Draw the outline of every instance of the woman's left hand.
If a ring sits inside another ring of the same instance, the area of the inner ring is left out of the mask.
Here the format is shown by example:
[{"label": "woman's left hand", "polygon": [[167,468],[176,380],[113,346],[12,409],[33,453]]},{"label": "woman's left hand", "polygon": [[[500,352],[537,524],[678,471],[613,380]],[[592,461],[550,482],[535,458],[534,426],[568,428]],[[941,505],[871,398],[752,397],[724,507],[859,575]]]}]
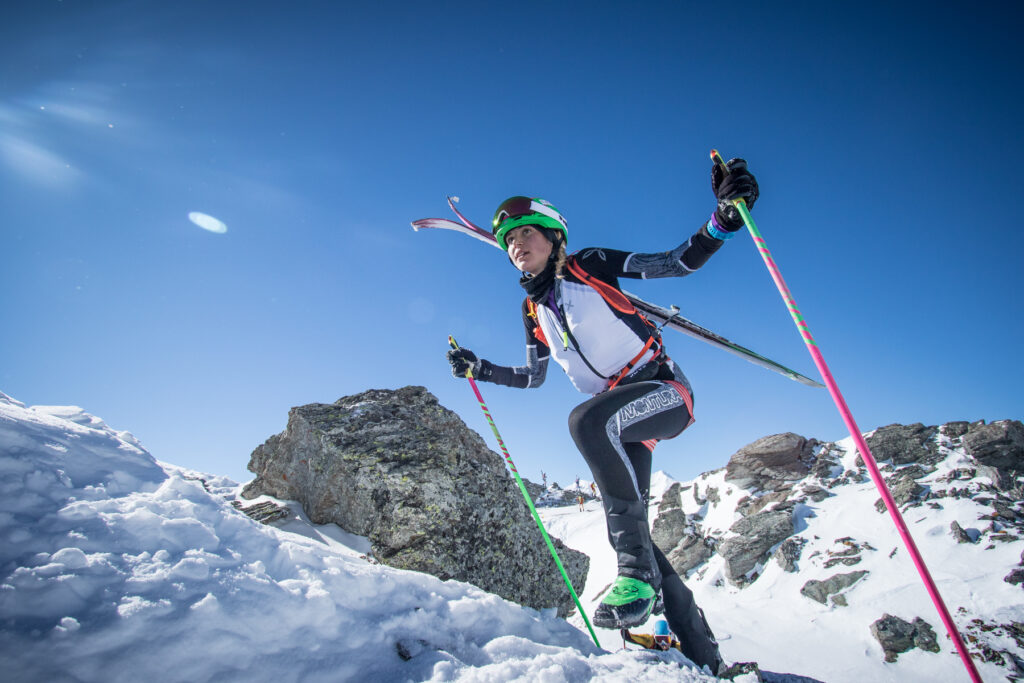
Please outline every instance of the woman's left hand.
[{"label": "woman's left hand", "polygon": [[468,373],[478,374],[481,362],[473,352],[464,348],[447,351],[447,357],[452,367],[453,376],[458,377],[466,377]]}]

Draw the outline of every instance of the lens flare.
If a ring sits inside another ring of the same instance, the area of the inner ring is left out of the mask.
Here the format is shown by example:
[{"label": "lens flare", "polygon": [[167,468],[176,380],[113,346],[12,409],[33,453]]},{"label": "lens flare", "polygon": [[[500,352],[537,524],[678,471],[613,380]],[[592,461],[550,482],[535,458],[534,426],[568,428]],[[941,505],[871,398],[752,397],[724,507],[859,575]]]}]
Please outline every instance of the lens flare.
[{"label": "lens flare", "polygon": [[214,217],[204,213],[198,212],[189,212],[188,217],[191,222],[203,229],[213,233],[222,234],[227,232],[227,227],[225,223]]}]

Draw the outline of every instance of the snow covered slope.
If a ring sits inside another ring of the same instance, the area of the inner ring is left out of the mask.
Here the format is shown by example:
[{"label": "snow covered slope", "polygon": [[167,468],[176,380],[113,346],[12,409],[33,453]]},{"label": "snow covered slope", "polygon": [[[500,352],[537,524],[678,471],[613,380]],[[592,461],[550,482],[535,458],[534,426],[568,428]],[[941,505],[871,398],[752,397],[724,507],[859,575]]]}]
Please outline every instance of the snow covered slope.
[{"label": "snow covered slope", "polygon": [[[752,570],[753,581],[742,588],[730,582],[719,553],[694,569],[687,581],[719,639],[726,660],[757,660],[763,668],[798,673],[829,681],[961,681],[969,679],[888,514],[875,508],[879,495],[873,483],[859,472],[852,438],[829,445],[839,455],[841,470],[854,475],[825,482],[812,476],[796,484],[788,500],[803,499],[794,506],[795,542],[802,545],[796,572],[785,572],[776,556]],[[1024,659],[1024,592],[1003,578],[1022,561],[1024,546],[1019,527],[992,520],[990,480],[975,472],[978,463],[940,434],[937,451],[945,456],[930,474],[917,480],[933,497],[902,508],[904,517],[946,603],[976,658],[977,666],[986,681],[1020,680],[1016,664]],[[762,494],[739,488],[726,480],[724,469],[682,483],[682,504],[689,520],[697,519],[703,535],[718,540],[727,538],[742,499]],[[914,649],[899,655],[895,663],[884,663],[882,649],[869,629],[885,613],[910,621],[920,616],[935,629],[941,654]],[[804,584],[851,572],[868,572],[849,588],[821,604],[800,592]],[[663,495],[673,481],[662,472],[654,477],[652,496]],[[815,485],[825,487],[830,496],[818,501],[801,494]],[[975,542],[959,542],[950,529],[956,521]],[[659,509],[655,498],[651,510],[652,520]]]},{"label": "snow covered slope", "polygon": [[[565,622],[510,603],[465,584],[380,566],[367,559],[368,543],[331,525],[313,526],[291,502],[292,519],[274,526],[260,525],[231,506],[239,488],[235,482],[156,461],[133,437],[76,408],[28,407],[0,393],[0,655],[9,681],[345,681],[349,680],[580,681],[709,681],[679,654],[623,651],[618,632],[597,629],[603,650],[593,645],[578,613]],[[887,516],[876,511],[874,485],[852,478],[828,490],[833,496],[796,505],[796,537],[804,542],[796,573],[784,572],[775,558],[757,566],[745,588],[729,583],[719,554],[696,567],[688,581],[730,661],[758,661],[763,669],[801,674],[823,681],[963,681],[967,677]],[[905,517],[952,611],[978,651],[1024,654],[1003,626],[1024,621],[1021,588],[1001,579],[1020,560],[1022,541],[978,517],[988,510],[981,495],[942,497],[941,508],[926,504],[907,509]],[[588,500],[584,513],[575,505],[539,510],[550,532],[591,557],[591,571],[581,598],[588,614],[615,575],[615,558],[607,542],[600,502]],[[708,537],[727,539],[742,498],[761,495],[734,487],[720,470],[681,484],[683,509]],[[868,626],[885,613],[930,622],[939,638],[940,655],[914,649],[887,664]],[[870,573],[825,605],[800,593],[806,581],[864,569]],[[956,477],[967,456],[949,446],[946,459],[921,482],[937,490],[977,485]],[[657,472],[652,485],[652,520],[673,478]],[[985,681],[1011,680],[1012,668],[979,662]],[[957,544],[948,530],[955,519],[977,543]],[[856,470],[851,445],[840,441],[843,469]]]},{"label": "snow covered slope", "polygon": [[0,653],[6,682],[72,681],[245,681],[454,680],[477,681],[550,680],[710,681],[681,657],[643,652],[603,652],[585,634],[564,621],[510,603],[465,584],[372,564],[345,546],[344,535],[307,525],[301,534],[260,525],[230,505],[238,486],[226,479],[204,476],[156,461],[130,436],[75,408],[28,407],[0,393]]}]

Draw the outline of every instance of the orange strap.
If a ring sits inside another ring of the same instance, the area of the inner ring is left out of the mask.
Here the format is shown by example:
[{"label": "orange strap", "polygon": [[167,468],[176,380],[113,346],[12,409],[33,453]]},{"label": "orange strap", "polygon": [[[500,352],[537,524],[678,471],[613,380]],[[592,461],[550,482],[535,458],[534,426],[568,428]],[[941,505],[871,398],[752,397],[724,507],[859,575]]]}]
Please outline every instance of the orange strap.
[{"label": "orange strap", "polygon": [[539,321],[537,313],[537,304],[527,297],[526,301],[528,310],[528,316],[535,320],[536,324],[532,331],[535,337],[546,346],[550,347]]},{"label": "orange strap", "polygon": [[695,419],[693,407],[693,400],[692,396],[683,384],[672,380],[665,380],[665,383],[674,388],[681,396],[688,409],[690,416],[690,420],[685,427],[688,427],[694,423]]},{"label": "orange strap", "polygon": [[[626,377],[636,364],[652,346],[655,341],[655,337],[651,336],[638,355],[631,360],[626,365],[616,376],[609,380],[609,390],[615,387],[622,379]],[[660,355],[661,349],[659,348],[650,359],[652,361]]]},{"label": "orange strap", "polygon": [[656,330],[656,326],[645,316],[637,310],[630,300],[619,290],[613,286],[588,274],[576,261],[576,256],[572,255],[567,262],[567,266],[572,274],[599,293],[612,308],[628,315],[636,315],[650,327]]},{"label": "orange strap", "polygon": [[[611,307],[627,315],[638,315],[648,325],[654,329],[654,326],[646,317],[639,313],[635,307],[623,293],[613,286],[590,275],[577,263],[575,254],[566,261],[570,273],[597,291]],[[658,351],[651,357],[651,361],[660,354],[661,345],[656,333],[653,333],[639,354],[628,363],[619,374],[610,380],[608,389],[614,388],[633,369],[636,364],[655,342],[658,342]]]},{"label": "orange strap", "polygon": [[636,309],[626,296],[620,291],[611,285],[589,275],[576,262],[575,254],[567,260],[567,265],[571,273],[585,283],[593,288],[615,309],[625,314],[636,314]]}]

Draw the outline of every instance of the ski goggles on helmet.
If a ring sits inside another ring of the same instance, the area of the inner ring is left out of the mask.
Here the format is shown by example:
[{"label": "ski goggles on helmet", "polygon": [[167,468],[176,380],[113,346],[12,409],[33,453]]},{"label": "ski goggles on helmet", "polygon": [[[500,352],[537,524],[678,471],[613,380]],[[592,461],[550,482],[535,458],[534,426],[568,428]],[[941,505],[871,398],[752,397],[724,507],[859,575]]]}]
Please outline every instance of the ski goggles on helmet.
[{"label": "ski goggles on helmet", "polygon": [[567,223],[555,207],[545,200],[537,198],[531,198],[523,196],[516,196],[506,200],[498,207],[492,222],[492,232],[499,246],[507,251],[507,245],[505,237],[509,231],[524,225],[535,225],[560,231],[567,242]]}]

